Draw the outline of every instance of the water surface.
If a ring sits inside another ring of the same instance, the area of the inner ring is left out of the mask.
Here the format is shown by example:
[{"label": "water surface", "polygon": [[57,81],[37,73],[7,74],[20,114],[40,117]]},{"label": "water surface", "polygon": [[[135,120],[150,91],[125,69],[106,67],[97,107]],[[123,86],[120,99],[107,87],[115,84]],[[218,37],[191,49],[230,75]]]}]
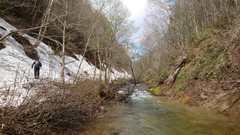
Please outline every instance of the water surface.
[{"label": "water surface", "polygon": [[85,131],[79,134],[82,135],[240,135],[240,122],[220,114],[217,114],[209,110],[192,107],[170,101],[165,98],[151,96],[148,92],[137,89],[138,90],[133,97],[131,103],[125,104],[121,103],[115,104],[111,104],[109,109],[107,113],[100,117],[85,125]]}]

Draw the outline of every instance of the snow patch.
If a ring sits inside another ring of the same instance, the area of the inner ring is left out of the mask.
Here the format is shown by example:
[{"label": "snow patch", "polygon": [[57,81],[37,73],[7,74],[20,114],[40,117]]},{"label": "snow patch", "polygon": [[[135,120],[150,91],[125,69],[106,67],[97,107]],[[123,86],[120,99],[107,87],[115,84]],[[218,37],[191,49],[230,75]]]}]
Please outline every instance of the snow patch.
[{"label": "snow patch", "polygon": [[[29,94],[23,86],[25,84],[37,81],[39,81],[34,79],[33,68],[32,70],[31,66],[34,60],[30,58],[26,55],[23,47],[11,36],[3,42],[4,48],[0,50],[0,93],[2,93],[0,96],[0,100],[7,102],[7,100],[13,100],[5,97],[6,93],[15,93],[15,100],[22,101],[22,98]],[[39,46],[35,49],[39,55],[39,59],[42,64],[40,71],[40,80],[48,80],[49,78],[53,80],[61,80],[61,57],[54,54],[53,50],[45,44],[41,42]],[[67,63],[65,67],[65,76],[66,82],[71,82],[78,72],[79,71],[78,77],[79,76],[84,79],[94,79],[98,78],[100,74],[100,70],[93,65],[88,63],[85,58],[80,55],[76,55],[79,60],[73,58],[65,55],[65,62]],[[0,18],[0,35],[3,36],[7,34],[11,31],[17,29],[8,23],[4,20]],[[112,81],[119,78],[128,78],[132,77],[125,71],[123,72],[119,72],[112,68],[112,72],[110,76]],[[36,39],[26,34],[22,33],[21,35],[27,39],[32,44],[36,43]]]}]

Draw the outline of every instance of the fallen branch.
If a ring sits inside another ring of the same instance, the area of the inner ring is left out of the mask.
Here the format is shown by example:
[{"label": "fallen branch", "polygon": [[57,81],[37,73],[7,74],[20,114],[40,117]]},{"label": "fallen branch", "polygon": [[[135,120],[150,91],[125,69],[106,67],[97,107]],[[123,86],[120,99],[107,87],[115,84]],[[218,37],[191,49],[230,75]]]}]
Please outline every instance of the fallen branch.
[{"label": "fallen branch", "polygon": [[174,73],[170,75],[164,82],[166,84],[172,86],[175,81],[177,76],[178,76],[178,74],[183,66],[186,62],[187,58],[185,56],[178,65],[174,72],[172,72]]},{"label": "fallen branch", "polygon": [[0,42],[2,43],[7,39],[14,33],[18,31],[10,31],[10,33],[9,33],[4,36],[0,38]]}]

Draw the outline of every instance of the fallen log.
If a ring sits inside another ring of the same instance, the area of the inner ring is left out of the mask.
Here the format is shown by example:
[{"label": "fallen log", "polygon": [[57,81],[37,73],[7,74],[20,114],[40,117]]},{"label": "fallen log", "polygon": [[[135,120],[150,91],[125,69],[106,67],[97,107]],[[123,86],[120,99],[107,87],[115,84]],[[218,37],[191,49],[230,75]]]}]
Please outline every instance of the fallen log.
[{"label": "fallen log", "polygon": [[174,71],[164,82],[166,84],[172,86],[176,79],[176,78],[178,75],[181,69],[185,64],[187,59],[188,58],[184,57],[182,58],[181,59],[181,60],[177,67]]}]

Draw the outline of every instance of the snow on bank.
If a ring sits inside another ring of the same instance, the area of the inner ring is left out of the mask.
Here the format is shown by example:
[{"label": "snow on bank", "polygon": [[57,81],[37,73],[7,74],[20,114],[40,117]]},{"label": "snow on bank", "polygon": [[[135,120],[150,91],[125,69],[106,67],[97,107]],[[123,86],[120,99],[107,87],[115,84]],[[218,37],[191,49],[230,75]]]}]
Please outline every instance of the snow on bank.
[{"label": "snow on bank", "polygon": [[[0,92],[2,92],[2,97],[7,90],[11,89],[15,90],[17,89],[19,90],[14,92],[20,95],[24,96],[29,93],[21,87],[25,84],[30,83],[36,81],[40,81],[34,79],[33,70],[31,66],[34,60],[30,58],[24,53],[24,48],[11,36],[3,42],[4,48],[0,50]],[[40,80],[59,80],[60,82],[61,76],[61,60],[60,56],[55,55],[52,49],[44,43],[40,43],[40,45],[35,49],[37,52],[40,58],[39,58],[43,66],[40,71]],[[95,77],[99,77],[100,71],[93,65],[88,63],[85,58],[80,55],[76,55],[79,59],[79,61],[69,56],[65,56],[65,60],[66,64],[65,71],[66,75],[65,76],[66,81],[71,82],[74,78],[80,66],[79,75],[83,78],[93,78],[95,73]],[[12,30],[17,30],[15,28],[4,20],[0,18],[0,37],[1,37],[7,34]],[[127,78],[132,77],[126,72],[119,72],[112,68],[111,79],[109,80],[114,80],[120,78]],[[22,36],[29,40],[31,44],[35,43],[36,39],[28,35],[23,33]],[[81,59],[83,59],[81,66],[80,67]]]}]

